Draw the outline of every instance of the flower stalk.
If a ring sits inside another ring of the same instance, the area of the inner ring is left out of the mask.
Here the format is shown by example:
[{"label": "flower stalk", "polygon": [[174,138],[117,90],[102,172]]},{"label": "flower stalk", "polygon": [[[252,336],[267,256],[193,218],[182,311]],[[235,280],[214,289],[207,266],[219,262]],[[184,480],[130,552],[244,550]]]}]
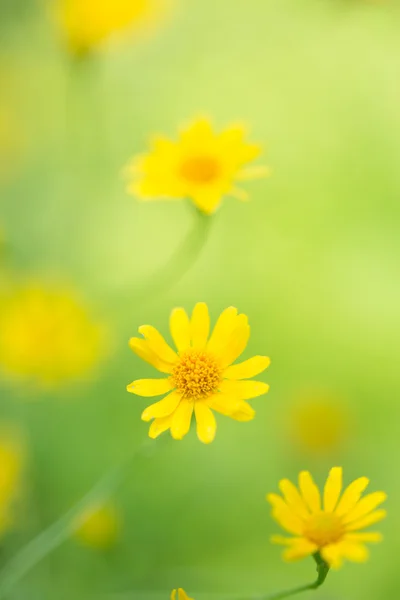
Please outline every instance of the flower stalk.
[{"label": "flower stalk", "polygon": [[25,545],[3,568],[0,572],[0,600],[7,598],[9,593],[24,576],[47,556],[69,538],[75,529],[76,519],[90,506],[103,503],[109,499],[123,482],[133,463],[140,457],[151,458],[159,445],[146,440],[127,457],[108,471],[90,490],[86,495],[56,521]]},{"label": "flower stalk", "polygon": [[316,552],[313,556],[317,566],[317,579],[313,583],[302,586],[281,592],[266,596],[262,596],[256,600],[279,600],[293,596],[306,591],[315,590],[319,588],[325,581],[328,574],[330,568],[328,564],[324,561],[319,552]]},{"label": "flower stalk", "polygon": [[129,293],[129,302],[146,300],[147,305],[153,300],[158,300],[161,293],[164,294],[174,287],[179,282],[195,263],[199,257],[208,239],[210,232],[213,218],[195,208],[193,224],[186,236],[167,262],[162,265],[158,270],[149,277],[148,283],[143,284],[140,291],[136,294]]}]

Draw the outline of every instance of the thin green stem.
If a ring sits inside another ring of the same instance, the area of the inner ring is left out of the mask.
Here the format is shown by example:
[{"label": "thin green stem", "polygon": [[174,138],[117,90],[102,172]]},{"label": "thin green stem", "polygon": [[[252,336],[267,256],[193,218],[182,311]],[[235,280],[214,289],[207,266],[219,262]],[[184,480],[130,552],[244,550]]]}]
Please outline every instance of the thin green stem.
[{"label": "thin green stem", "polygon": [[30,570],[68,538],[74,530],[74,521],[85,509],[93,504],[104,502],[111,496],[122,482],[127,471],[135,459],[142,455],[149,455],[148,450],[150,446],[154,450],[156,443],[148,440],[144,443],[129,456],[103,476],[82,499],[50,526],[39,534],[25,546],[21,549],[19,553],[10,560],[0,572],[0,599],[4,599],[18,581],[24,577]]},{"label": "thin green stem", "polygon": [[151,301],[152,298],[158,298],[160,294],[168,291],[178,283],[195,263],[205,245],[209,235],[213,218],[204,214],[197,209],[195,209],[193,225],[181,243],[169,259],[167,263],[163,264],[156,272],[152,273],[148,284],[144,284],[141,290],[129,299]]},{"label": "thin green stem", "polygon": [[319,553],[312,555],[317,565],[317,578],[315,582],[298,587],[293,589],[275,593],[271,595],[261,596],[251,599],[247,598],[242,600],[279,600],[293,596],[301,593],[306,591],[315,590],[319,588],[324,582],[328,574],[329,570],[329,565],[324,561]]}]

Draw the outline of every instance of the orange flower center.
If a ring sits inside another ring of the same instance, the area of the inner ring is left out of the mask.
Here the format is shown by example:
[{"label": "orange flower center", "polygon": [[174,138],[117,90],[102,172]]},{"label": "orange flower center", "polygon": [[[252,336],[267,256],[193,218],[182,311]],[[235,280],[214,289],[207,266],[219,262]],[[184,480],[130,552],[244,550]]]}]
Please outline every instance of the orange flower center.
[{"label": "orange flower center", "polygon": [[217,391],[219,383],[221,379],[221,369],[212,355],[204,351],[190,349],[182,354],[179,361],[175,366],[172,372],[172,379],[177,391],[181,393],[184,398],[195,400],[199,400],[208,397]]},{"label": "orange flower center", "polygon": [[182,164],[180,170],[183,177],[191,183],[200,184],[206,184],[216,179],[220,170],[220,166],[215,158],[208,156],[197,156],[186,159]]},{"label": "orange flower center", "polygon": [[304,536],[319,546],[322,547],[332,543],[338,542],[342,537],[344,533],[344,526],[341,518],[332,513],[321,512],[311,516],[305,524],[304,532]]}]

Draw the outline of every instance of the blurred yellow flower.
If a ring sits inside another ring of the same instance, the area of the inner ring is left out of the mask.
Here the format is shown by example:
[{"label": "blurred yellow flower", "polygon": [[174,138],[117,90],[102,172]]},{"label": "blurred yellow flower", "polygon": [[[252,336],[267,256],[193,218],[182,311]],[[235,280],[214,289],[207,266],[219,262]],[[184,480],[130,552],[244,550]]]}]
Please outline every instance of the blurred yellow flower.
[{"label": "blurred yellow flower", "polygon": [[121,519],[119,511],[113,503],[92,506],[85,510],[76,520],[74,527],[74,535],[77,540],[84,545],[98,549],[106,549],[112,547],[118,539],[121,525]]},{"label": "blurred yellow flower", "polygon": [[129,345],[135,354],[169,377],[162,379],[138,379],[126,387],[129,392],[146,397],[157,396],[168,393],[164,399],[146,408],[142,415],[144,422],[154,419],[149,431],[149,436],[154,439],[169,428],[174,439],[180,440],[189,432],[193,411],[197,422],[197,436],[204,443],[212,442],[216,433],[216,421],[211,409],[239,421],[250,421],[256,413],[246,400],[265,394],[269,388],[267,384],[257,381],[244,381],[266,370],[270,362],[266,356],[256,356],[236,365],[231,365],[246,348],[250,333],[247,317],[232,307],[226,309],[220,316],[209,339],[210,319],[206,303],[197,303],[190,319],[183,308],[173,309],[170,319],[170,331],[178,352],[172,349],[157,330],[148,324],[138,328],[144,339],[132,338]]},{"label": "blurred yellow flower", "polygon": [[85,307],[69,291],[45,286],[39,283],[34,283],[13,290],[0,298],[0,367],[6,375],[22,379],[46,386],[57,385],[71,379],[82,377],[90,372],[103,354],[103,332],[101,327],[92,321]]},{"label": "blurred yellow flower", "polygon": [[[194,599],[190,598],[189,597],[182,588],[178,588],[180,589],[176,589],[172,590],[170,600],[192,600]],[[178,593],[178,597],[177,595]]]},{"label": "blurred yellow flower", "polygon": [[144,29],[157,22],[164,13],[167,0],[56,0],[56,15],[70,50],[77,55],[83,55],[97,48],[112,37]]},{"label": "blurred yellow flower", "polygon": [[268,170],[263,167],[244,167],[261,153],[260,146],[245,142],[245,127],[238,125],[232,126],[220,133],[215,133],[210,122],[204,118],[195,121],[181,132],[177,141],[172,141],[160,135],[154,139],[149,153],[135,157],[127,171],[132,179],[127,190],[142,200],[158,200],[191,199],[198,209],[206,214],[212,214],[218,207],[224,196],[229,195],[244,201],[248,199],[247,193],[235,185],[239,182],[268,175]]},{"label": "blurred yellow flower", "polygon": [[0,427],[0,535],[12,525],[13,518],[11,508],[20,488],[21,473],[24,460],[24,456],[23,445],[20,437],[13,428],[6,424],[1,424]]},{"label": "blurred yellow flower", "polygon": [[307,451],[314,454],[326,454],[340,448],[347,438],[349,421],[349,415],[343,402],[327,393],[315,391],[302,393],[295,403],[287,410],[285,419],[290,440],[298,448],[303,451]]},{"label": "blurred yellow flower", "polygon": [[283,555],[286,560],[296,560],[318,552],[331,567],[339,568],[344,558],[356,562],[364,562],[368,557],[368,550],[364,543],[382,541],[381,533],[359,531],[383,519],[387,515],[384,509],[375,510],[386,498],[385,492],[375,492],[360,498],[370,481],[364,476],[354,481],[342,493],[342,467],[336,467],[331,469],[324,488],[322,507],[321,495],[309,472],[304,471],[299,474],[299,490],[287,479],[280,480],[279,486],[283,496],[268,493],[267,499],[273,507],[272,515],[281,526],[295,537],[288,538],[273,535],[272,542],[288,546]]}]

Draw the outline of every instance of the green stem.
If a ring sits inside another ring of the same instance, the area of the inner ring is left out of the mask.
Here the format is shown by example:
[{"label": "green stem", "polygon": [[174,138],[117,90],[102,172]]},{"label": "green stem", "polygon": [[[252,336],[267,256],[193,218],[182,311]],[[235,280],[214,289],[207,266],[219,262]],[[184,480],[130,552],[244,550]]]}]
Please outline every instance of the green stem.
[{"label": "green stem", "polygon": [[25,546],[5,566],[0,573],[0,599],[5,598],[18,581],[23,578],[26,574],[44,558],[64,542],[73,532],[75,519],[88,507],[99,502],[104,502],[109,499],[123,480],[127,470],[135,459],[142,455],[149,456],[148,448],[154,449],[157,443],[148,441],[145,442],[128,457],[102,477],[82,499],[50,526],[39,534]]},{"label": "green stem", "polygon": [[315,590],[319,588],[324,582],[328,574],[329,570],[329,565],[324,561],[319,553],[312,555],[317,565],[317,578],[315,582],[302,586],[281,592],[276,593],[271,595],[263,596],[253,600],[280,600],[306,591]]},{"label": "green stem", "polygon": [[199,256],[207,241],[214,218],[201,213],[196,207],[195,212],[193,225],[181,243],[167,262],[149,277],[149,284],[143,284],[139,293],[130,295],[129,302],[145,300],[150,303],[152,298],[159,299],[159,295],[167,292],[179,282],[195,263]]}]

